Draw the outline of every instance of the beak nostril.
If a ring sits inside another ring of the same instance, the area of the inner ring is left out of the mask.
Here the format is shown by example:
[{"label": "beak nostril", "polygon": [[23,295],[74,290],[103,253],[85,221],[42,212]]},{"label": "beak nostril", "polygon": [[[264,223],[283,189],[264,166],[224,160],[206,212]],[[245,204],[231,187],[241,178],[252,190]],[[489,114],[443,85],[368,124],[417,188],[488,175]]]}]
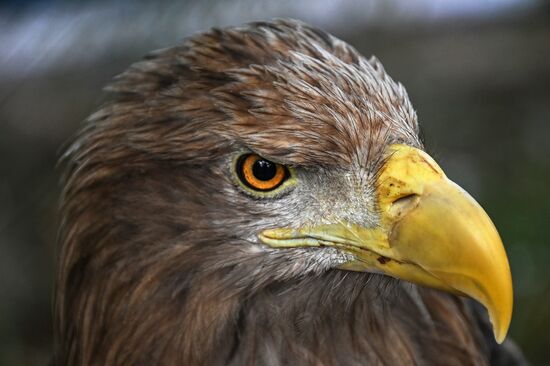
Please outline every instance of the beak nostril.
[{"label": "beak nostril", "polygon": [[411,193],[400,197],[393,201],[392,205],[401,205],[411,203],[417,196],[418,198],[418,194],[414,193]]},{"label": "beak nostril", "polygon": [[395,216],[399,216],[407,212],[416,206],[419,200],[419,195],[414,193],[410,193],[400,197],[393,201],[390,208],[390,212]]}]

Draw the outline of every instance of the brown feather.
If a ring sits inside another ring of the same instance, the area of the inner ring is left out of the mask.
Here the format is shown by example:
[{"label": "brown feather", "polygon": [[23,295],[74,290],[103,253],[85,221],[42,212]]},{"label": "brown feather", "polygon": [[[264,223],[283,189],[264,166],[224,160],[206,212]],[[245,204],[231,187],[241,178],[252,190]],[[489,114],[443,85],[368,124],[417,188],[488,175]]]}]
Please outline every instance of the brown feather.
[{"label": "brown feather", "polygon": [[237,189],[227,170],[233,154],[247,148],[276,161],[314,172],[357,169],[366,171],[364,185],[371,184],[382,159],[381,150],[389,143],[401,141],[421,148],[416,116],[402,86],[390,79],[376,59],[366,60],[344,42],[298,21],[283,20],[207,32],[188,39],[181,45],[154,53],[129,68],[108,87],[113,99],[90,118],[66,155],[56,301],[56,364],[61,365],[403,365],[411,364],[482,365],[488,362],[487,350],[472,314],[462,299],[374,274],[350,273],[326,268],[300,251],[265,251],[250,235],[266,225],[297,223],[320,218],[330,201],[322,201],[308,219],[300,216],[301,209],[249,198]]}]

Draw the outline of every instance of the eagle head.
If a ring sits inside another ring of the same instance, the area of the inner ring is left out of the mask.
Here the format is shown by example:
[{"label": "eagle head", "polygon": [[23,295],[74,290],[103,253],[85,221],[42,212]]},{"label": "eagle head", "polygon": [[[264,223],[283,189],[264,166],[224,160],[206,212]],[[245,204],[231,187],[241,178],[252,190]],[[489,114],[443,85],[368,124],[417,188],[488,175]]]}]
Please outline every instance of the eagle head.
[{"label": "eagle head", "polygon": [[342,365],[372,363],[405,364],[448,359],[458,364],[485,363],[480,331],[470,308],[458,294],[470,297],[487,307],[497,341],[502,341],[510,324],[512,293],[509,265],[499,235],[485,212],[464,190],[447,178],[436,162],[423,149],[416,115],[403,86],[393,81],[376,58],[366,59],[350,46],[320,30],[297,21],[281,20],[206,32],[190,38],[178,46],[154,52],[116,78],[107,88],[113,98],[89,119],[66,154],[56,305],[56,359],[59,364],[135,365],[166,364]]}]

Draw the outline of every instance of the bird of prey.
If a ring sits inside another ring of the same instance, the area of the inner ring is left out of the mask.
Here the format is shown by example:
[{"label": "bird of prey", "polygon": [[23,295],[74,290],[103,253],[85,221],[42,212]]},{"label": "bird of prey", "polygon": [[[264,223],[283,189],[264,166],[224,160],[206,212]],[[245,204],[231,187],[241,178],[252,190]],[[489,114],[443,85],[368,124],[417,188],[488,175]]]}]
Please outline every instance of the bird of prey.
[{"label": "bird of prey", "polygon": [[108,102],[90,117],[66,153],[55,309],[55,365],[477,365],[524,362],[505,338],[512,315],[511,273],[503,245],[491,220],[477,202],[444,174],[439,165],[424,151],[416,115],[403,86],[392,80],[376,58],[366,59],[346,43],[318,29],[295,20],[279,20],[210,31],[189,38],[173,48],[153,52],[121,74],[106,89],[112,94]]}]

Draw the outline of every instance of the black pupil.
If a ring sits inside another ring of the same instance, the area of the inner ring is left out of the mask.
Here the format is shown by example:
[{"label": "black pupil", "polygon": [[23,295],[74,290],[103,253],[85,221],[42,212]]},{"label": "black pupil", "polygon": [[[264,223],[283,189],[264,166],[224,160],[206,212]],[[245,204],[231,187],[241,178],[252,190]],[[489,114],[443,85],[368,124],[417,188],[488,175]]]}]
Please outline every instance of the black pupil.
[{"label": "black pupil", "polygon": [[262,181],[268,181],[274,178],[276,174],[276,164],[266,160],[260,159],[253,164],[252,170],[254,177]]}]

